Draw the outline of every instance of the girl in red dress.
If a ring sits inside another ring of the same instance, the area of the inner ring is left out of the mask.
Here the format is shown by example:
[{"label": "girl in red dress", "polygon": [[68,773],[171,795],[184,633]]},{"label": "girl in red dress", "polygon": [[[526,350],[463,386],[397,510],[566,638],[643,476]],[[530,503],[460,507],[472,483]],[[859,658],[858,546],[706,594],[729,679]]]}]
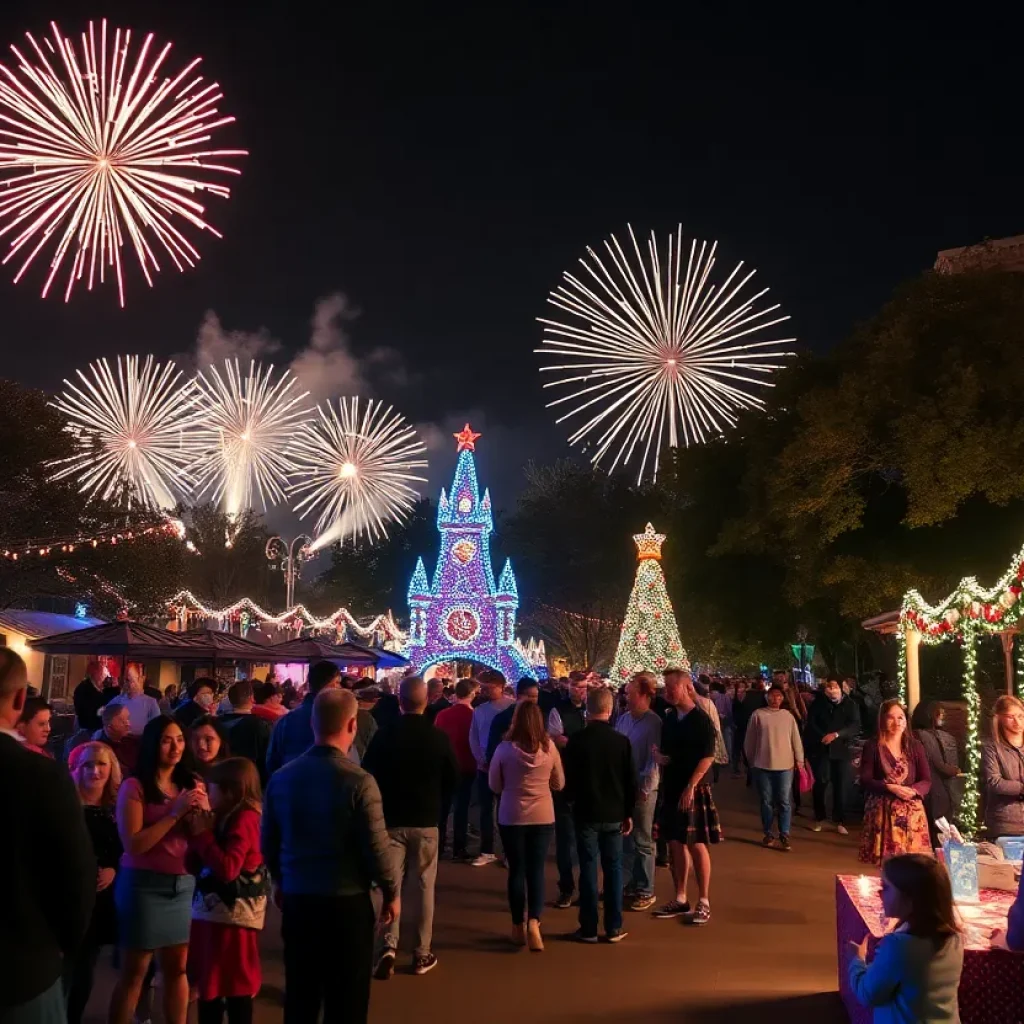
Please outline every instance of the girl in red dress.
[{"label": "girl in red dress", "polygon": [[252,1024],[254,999],[261,986],[262,977],[258,946],[258,933],[263,927],[270,882],[260,849],[261,789],[255,764],[244,758],[229,758],[212,766],[206,777],[211,813],[195,823],[190,843],[191,867],[198,877],[194,896],[187,973],[199,1000],[199,1024],[221,1024],[226,1009],[229,1024]]}]

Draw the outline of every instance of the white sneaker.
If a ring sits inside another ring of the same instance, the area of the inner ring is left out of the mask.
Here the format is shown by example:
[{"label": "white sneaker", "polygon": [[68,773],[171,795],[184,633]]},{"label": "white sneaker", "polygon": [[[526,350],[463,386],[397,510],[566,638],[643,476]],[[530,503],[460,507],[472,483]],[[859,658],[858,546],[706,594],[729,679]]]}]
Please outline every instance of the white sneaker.
[{"label": "white sneaker", "polygon": [[471,862],[471,866],[478,867],[487,866],[496,862],[497,858],[495,854],[481,853]]},{"label": "white sneaker", "polygon": [[842,824],[837,824],[836,829],[837,833],[844,836],[849,834],[848,829]]}]

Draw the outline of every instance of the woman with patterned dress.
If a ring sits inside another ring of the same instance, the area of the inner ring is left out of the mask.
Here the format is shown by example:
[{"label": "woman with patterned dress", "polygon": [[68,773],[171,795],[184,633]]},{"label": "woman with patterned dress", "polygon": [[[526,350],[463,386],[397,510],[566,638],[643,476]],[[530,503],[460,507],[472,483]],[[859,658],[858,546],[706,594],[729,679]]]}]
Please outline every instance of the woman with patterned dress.
[{"label": "woman with patterned dress", "polygon": [[931,853],[928,823],[923,801],[931,789],[931,776],[924,748],[908,731],[906,712],[898,700],[889,699],[880,706],[876,737],[865,742],[861,763],[861,786],[866,795],[863,831],[859,856],[862,861],[878,865],[891,856],[908,853]]}]

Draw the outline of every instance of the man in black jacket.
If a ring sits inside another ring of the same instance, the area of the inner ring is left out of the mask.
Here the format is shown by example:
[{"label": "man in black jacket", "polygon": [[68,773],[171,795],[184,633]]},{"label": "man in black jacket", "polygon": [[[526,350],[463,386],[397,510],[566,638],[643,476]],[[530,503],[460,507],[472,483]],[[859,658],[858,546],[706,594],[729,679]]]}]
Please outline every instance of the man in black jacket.
[{"label": "man in black jacket", "polygon": [[826,819],[825,791],[831,782],[833,807],[832,821],[840,835],[849,834],[845,824],[845,799],[851,783],[852,743],[860,733],[861,721],[859,709],[852,699],[845,695],[837,679],[829,679],[810,707],[805,734],[805,746],[808,760],[814,775],[813,797],[815,820],[812,830],[821,833]]},{"label": "man in black jacket", "polygon": [[[401,715],[396,722],[381,727],[372,739],[363,760],[363,768],[375,778],[380,789],[393,866],[400,883],[415,879],[417,940],[413,966],[415,975],[427,974],[438,962],[431,950],[435,884],[437,871],[440,809],[454,791],[458,776],[457,763],[448,736],[426,719],[427,687],[421,677],[411,676],[401,681],[399,695]],[[375,975],[380,981],[392,977],[399,940],[400,916],[396,916],[386,929]]]},{"label": "man in black jacket", "polygon": [[254,699],[252,683],[248,680],[239,680],[229,687],[227,696],[233,712],[219,717],[228,735],[231,754],[252,760],[259,771],[261,786],[265,788],[268,780],[267,767],[267,754],[273,728],[270,722],[252,714]]},{"label": "man in black jacket", "polygon": [[90,660],[87,665],[86,678],[76,686],[73,695],[73,701],[79,730],[97,731],[101,726],[100,715],[102,708],[119,694],[118,688],[114,685],[102,663],[97,660]]},{"label": "man in black jacket", "polygon": [[[588,692],[588,685],[586,673],[574,670],[569,677],[568,696],[558,699],[547,715],[547,732],[562,752],[572,736],[584,729],[586,722],[586,704]],[[573,857],[576,841],[571,805],[564,791],[554,792],[556,861],[559,881],[559,894],[554,904],[557,909],[566,909],[571,906],[575,885],[573,867]]]},{"label": "man in black jacket", "polygon": [[598,942],[598,859],[604,876],[604,919],[606,940],[615,943],[627,936],[622,926],[623,894],[623,837],[631,832],[636,793],[635,777],[629,740],[611,727],[610,720],[614,698],[608,688],[590,691],[587,704],[588,715],[586,728],[574,735],[566,745],[564,755],[566,790],[572,803],[580,868],[580,900],[578,941],[589,943]]},{"label": "man in black jacket", "polygon": [[66,1019],[61,979],[64,961],[74,956],[87,931],[96,894],[97,868],[77,793],[63,765],[25,748],[15,729],[27,695],[28,681],[25,663],[11,648],[0,647],[0,799],[7,825],[0,848],[0,875],[4,880],[5,897],[0,919],[0,960],[3,982],[0,986],[0,1021],[43,1022]]},{"label": "man in black jacket", "polygon": [[503,740],[506,734],[511,727],[516,705],[525,702],[539,703],[539,685],[537,681],[529,677],[523,677],[516,683],[516,701],[495,716],[490,725],[486,747],[486,752],[488,763],[492,760],[498,746]]}]

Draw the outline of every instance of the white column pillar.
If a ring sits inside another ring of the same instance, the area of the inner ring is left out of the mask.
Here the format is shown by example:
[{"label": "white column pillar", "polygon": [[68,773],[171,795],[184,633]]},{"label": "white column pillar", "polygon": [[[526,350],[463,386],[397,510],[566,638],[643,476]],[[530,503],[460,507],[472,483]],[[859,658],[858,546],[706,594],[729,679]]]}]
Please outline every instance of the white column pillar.
[{"label": "white column pillar", "polygon": [[907,626],[905,634],[906,655],[907,695],[908,713],[912,714],[914,709],[920,700],[920,671],[919,658],[921,635],[915,628]]}]

